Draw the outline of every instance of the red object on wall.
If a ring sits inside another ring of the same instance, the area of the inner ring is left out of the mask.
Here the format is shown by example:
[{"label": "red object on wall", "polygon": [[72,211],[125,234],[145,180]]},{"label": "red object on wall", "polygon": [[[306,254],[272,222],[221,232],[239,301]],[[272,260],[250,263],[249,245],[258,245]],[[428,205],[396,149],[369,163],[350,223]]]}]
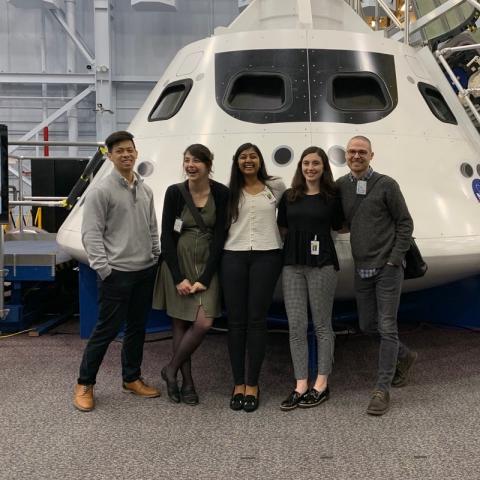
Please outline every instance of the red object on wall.
[{"label": "red object on wall", "polygon": [[[44,141],[48,141],[49,137],[49,130],[47,126],[43,128],[43,137]],[[44,156],[49,156],[49,147],[50,146],[46,145],[44,147]]]}]

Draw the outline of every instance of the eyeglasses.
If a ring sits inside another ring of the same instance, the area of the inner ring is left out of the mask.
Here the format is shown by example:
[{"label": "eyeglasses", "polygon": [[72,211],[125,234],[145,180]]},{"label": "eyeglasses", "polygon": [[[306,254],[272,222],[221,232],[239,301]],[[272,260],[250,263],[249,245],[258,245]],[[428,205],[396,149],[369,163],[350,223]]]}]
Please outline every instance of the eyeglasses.
[{"label": "eyeglasses", "polygon": [[350,149],[346,152],[348,156],[352,156],[352,157],[358,154],[360,157],[364,157],[368,156],[369,152],[366,150],[352,150]]}]

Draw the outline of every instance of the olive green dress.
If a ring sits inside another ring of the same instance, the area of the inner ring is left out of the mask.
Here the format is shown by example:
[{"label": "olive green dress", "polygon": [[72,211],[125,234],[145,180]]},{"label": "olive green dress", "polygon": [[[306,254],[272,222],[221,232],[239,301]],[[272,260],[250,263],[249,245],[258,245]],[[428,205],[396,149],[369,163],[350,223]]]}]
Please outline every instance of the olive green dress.
[{"label": "olive green dress", "polygon": [[[218,277],[215,272],[206,291],[199,292],[192,295],[184,296],[179,295],[169,268],[166,262],[164,261],[157,275],[153,298],[153,308],[165,310],[170,317],[195,322],[200,305],[202,306],[207,316],[213,318],[221,316],[220,291]],[[183,221],[182,231],[177,244],[177,255],[180,269],[188,280],[193,284],[203,272],[210,253],[210,248],[216,217],[215,203],[211,193],[205,206],[199,210],[208,231],[203,234],[197,225],[188,207],[185,205],[180,216]]]}]

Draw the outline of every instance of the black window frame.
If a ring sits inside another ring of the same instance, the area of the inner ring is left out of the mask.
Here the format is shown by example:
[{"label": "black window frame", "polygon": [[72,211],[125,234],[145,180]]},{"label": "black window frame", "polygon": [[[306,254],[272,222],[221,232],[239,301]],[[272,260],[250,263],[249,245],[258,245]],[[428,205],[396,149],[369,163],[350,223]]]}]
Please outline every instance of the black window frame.
[{"label": "black window frame", "polygon": [[[167,120],[175,116],[181,109],[193,86],[193,79],[183,79],[173,82],[172,82],[165,86],[150,113],[148,116],[148,121],[151,122],[162,121]],[[157,108],[165,97],[169,89],[173,89],[179,86],[183,86],[184,90],[182,96],[176,105],[174,110],[169,115],[160,117],[152,118]]]},{"label": "black window frame", "polygon": [[[438,88],[430,84],[422,82],[418,82],[417,86],[422,96],[433,115],[440,121],[443,123],[458,125],[458,122],[454,114],[450,108],[444,97]],[[450,120],[442,118],[438,113],[437,109],[433,107],[429,99],[430,98],[426,92],[427,88],[431,90],[438,94],[441,100],[446,106],[448,111],[451,116]]]},{"label": "black window frame", "polygon": [[[280,113],[289,109],[293,102],[292,82],[289,76],[281,72],[261,71],[256,71],[246,70],[237,73],[230,78],[222,101],[223,107],[229,111],[234,112],[257,112]],[[285,99],[281,106],[277,108],[254,108],[256,109],[248,108],[239,108],[233,105],[228,101],[234,86],[239,79],[246,76],[255,77],[274,77],[282,79],[284,85]]]},{"label": "black window frame", "polygon": [[[333,75],[329,78],[328,99],[330,106],[336,110],[344,112],[385,112],[391,110],[394,105],[388,89],[381,77],[372,72],[364,71],[357,71],[355,72],[344,72]],[[385,100],[385,106],[381,108],[342,108],[335,103],[334,91],[335,93],[334,84],[335,80],[339,78],[344,78],[346,77],[353,77],[357,78],[360,77],[373,79],[379,86]]]}]

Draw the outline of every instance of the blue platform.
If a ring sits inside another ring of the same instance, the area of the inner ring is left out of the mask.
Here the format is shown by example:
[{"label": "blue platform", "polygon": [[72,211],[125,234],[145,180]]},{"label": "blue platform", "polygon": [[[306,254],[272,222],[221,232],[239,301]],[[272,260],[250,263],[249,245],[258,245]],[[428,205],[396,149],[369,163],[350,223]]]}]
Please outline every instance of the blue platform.
[{"label": "blue platform", "polygon": [[[463,328],[480,329],[480,275],[439,287],[403,294],[400,307],[399,318],[399,323],[412,323],[425,322]],[[88,338],[94,328],[97,317],[97,277],[95,272],[84,264],[80,264],[80,334],[82,338]],[[355,325],[357,319],[354,300],[345,302],[336,302],[334,306],[334,329],[341,329],[345,326]],[[149,332],[170,330],[170,318],[162,311],[153,310],[150,314],[147,327]],[[286,328],[287,326],[283,305],[272,306],[269,318],[269,326],[275,328]]]},{"label": "blue platform", "polygon": [[[480,275],[439,287],[403,294],[399,312],[399,323],[429,323],[443,325],[455,328],[480,329]],[[80,264],[80,334],[82,338],[89,338],[97,319],[97,274],[85,264]],[[335,330],[355,329],[357,325],[357,317],[355,305],[355,300],[334,303],[333,322]],[[171,330],[171,321],[164,311],[152,310],[149,316],[147,327],[147,332],[162,332]],[[269,313],[268,324],[270,328],[288,329],[284,307],[278,304],[273,305]],[[309,370],[311,378],[316,377],[316,338],[310,321],[308,338],[309,350]]]},{"label": "blue platform", "polygon": [[409,293],[402,295],[399,317],[399,322],[424,322],[460,328],[480,330],[480,275],[468,278],[439,287]]},{"label": "blue platform", "polygon": [[25,232],[23,238],[20,233],[12,234],[4,244],[4,262],[7,273],[4,280],[12,284],[10,300],[6,303],[5,307],[9,312],[5,319],[0,319],[0,331],[11,332],[27,329],[33,322],[40,320],[46,322],[33,329],[31,334],[38,335],[57,325],[70,315],[41,315],[42,308],[41,301],[37,296],[37,303],[24,304],[24,292],[41,281],[45,286],[55,282],[58,269],[71,260],[69,256],[61,250],[55,240],[55,235],[44,232],[29,234]]},{"label": "blue platform", "polygon": [[[92,332],[96,323],[98,314],[97,293],[97,273],[85,264],[79,263],[79,286],[80,308],[80,334],[81,338],[88,338]],[[167,331],[171,330],[171,323],[170,318],[166,315],[164,311],[155,310],[151,310],[147,324],[147,333],[151,333]]]}]

